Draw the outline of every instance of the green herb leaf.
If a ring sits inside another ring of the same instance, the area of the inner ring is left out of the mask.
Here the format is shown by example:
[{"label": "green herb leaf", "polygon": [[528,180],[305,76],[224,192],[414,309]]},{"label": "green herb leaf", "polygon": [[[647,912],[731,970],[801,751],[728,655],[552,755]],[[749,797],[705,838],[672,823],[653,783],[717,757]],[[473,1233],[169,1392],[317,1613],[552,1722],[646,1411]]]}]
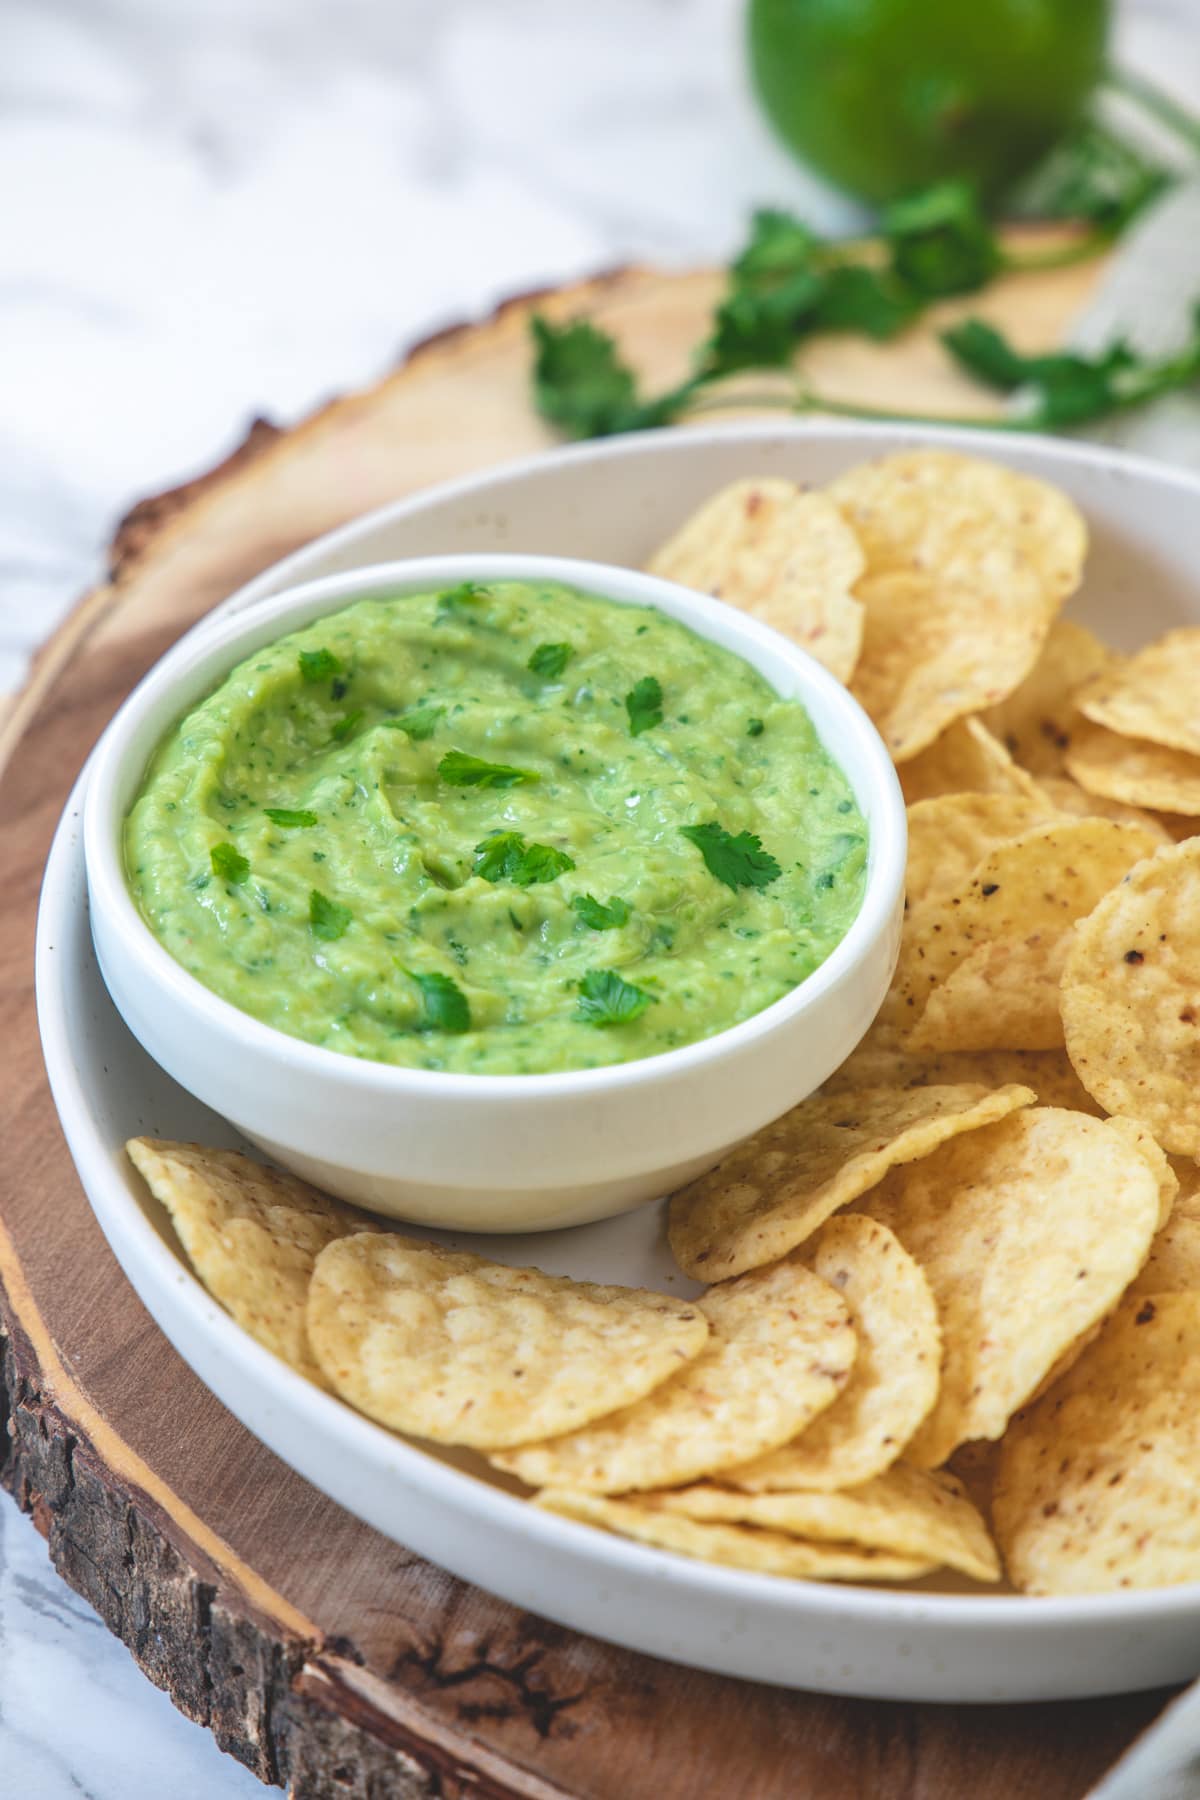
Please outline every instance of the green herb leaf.
[{"label": "green herb leaf", "polygon": [[813,270],[802,270],[770,292],[756,292],[736,287],[717,307],[713,334],[701,351],[699,366],[704,379],[710,380],[749,368],[786,367],[790,362],[800,335],[815,324],[824,290],[824,279]]},{"label": "green herb leaf", "polygon": [[753,213],[749,241],[731,266],[731,276],[738,285],[749,287],[774,284],[788,279],[811,266],[822,241],[804,223],[791,214],[779,209],[760,208]]},{"label": "green herb leaf", "polygon": [[360,723],[364,717],[364,709],[356,709],[345,716],[333,726],[331,734],[333,739],[340,742],[348,739]]},{"label": "green herb leaf", "polygon": [[682,834],[699,849],[708,870],[716,878],[732,889],[744,887],[764,888],[780,876],[781,868],[776,859],[763,849],[759,837],[746,831],[733,835],[713,821],[699,826],[682,827]]},{"label": "green herb leaf", "polygon": [[631,910],[627,902],[618,896],[611,896],[606,906],[589,894],[575,895],[571,902],[572,908],[585,925],[596,931],[622,928],[627,923]]},{"label": "green herb leaf", "polygon": [[490,597],[489,590],[485,585],[469,581],[465,581],[439,594],[437,603],[439,612],[448,613],[461,613],[470,609]]},{"label": "green herb leaf", "polygon": [[311,651],[299,651],[298,656],[299,671],[304,682],[314,684],[337,675],[342,672],[343,665],[340,659],[326,647]]},{"label": "green herb leaf", "polygon": [[958,179],[937,183],[893,204],[884,214],[883,227],[890,247],[893,272],[915,294],[927,299],[972,291],[986,284],[998,272],[1002,261],[1000,249],[971,184]]},{"label": "green herb leaf", "polygon": [[921,302],[890,272],[848,263],[830,269],[825,276],[821,295],[812,321],[814,329],[821,331],[846,331],[864,334],[878,341],[889,340],[912,323],[922,310]]},{"label": "green herb leaf", "polygon": [[421,993],[422,1013],[418,1025],[419,1030],[437,1030],[452,1034],[462,1034],[472,1028],[468,998],[450,977],[441,973],[422,974],[407,968],[403,971],[418,987]]},{"label": "green herb leaf", "polygon": [[232,843],[226,841],[214,845],[210,852],[210,862],[214,874],[233,885],[239,885],[248,878],[250,871],[250,862]]},{"label": "green herb leaf", "polygon": [[309,920],[312,932],[319,939],[332,942],[342,937],[353,919],[352,911],[342,904],[328,898],[314,888],[310,893]]},{"label": "green herb leaf", "polygon": [[751,718],[747,724],[746,735],[752,738],[762,736],[765,729],[764,722],[759,718]]},{"label": "green herb leaf", "polygon": [[577,1021],[600,1027],[608,1027],[630,1022],[642,1015],[654,998],[648,991],[624,980],[615,970],[589,970],[578,985],[580,997],[575,1016]]},{"label": "green herb leaf", "polygon": [[572,647],[564,643],[543,643],[535,648],[530,657],[527,666],[533,674],[545,679],[552,680],[562,674],[572,654]]},{"label": "green herb leaf", "polygon": [[1092,358],[1067,352],[1027,357],[1019,355],[999,332],[981,320],[970,319],[942,334],[944,344],[961,365],[986,384],[1001,391],[1017,393],[1018,411],[1013,420],[1026,428],[1037,429],[1076,425],[1140,404],[1170,390],[1200,381],[1200,312],[1198,308],[1191,340],[1172,356],[1160,360],[1140,359],[1123,341]]},{"label": "green herb leaf", "polygon": [[500,789],[539,782],[540,777],[538,772],[498,763],[493,763],[458,750],[450,750],[438,763],[438,774],[450,785]]},{"label": "green herb leaf", "polygon": [[526,844],[522,833],[500,830],[490,834],[475,847],[474,873],[494,884],[505,879],[522,888],[549,882],[576,866],[573,859],[564,851],[542,844]]},{"label": "green herb leaf", "polygon": [[572,437],[585,438],[643,429],[669,422],[689,399],[694,383],[688,382],[657,399],[645,402],[639,395],[634,374],[621,359],[614,338],[584,320],[557,326],[538,314],[533,316],[530,327],[535,347],[533,378],[535,404],[540,414]]},{"label": "green herb leaf", "polygon": [[401,730],[413,741],[423,741],[432,736],[446,709],[443,705],[423,703],[392,719],[385,721],[387,727]]},{"label": "green herb leaf", "polygon": [[662,706],[663,698],[661,685],[655,677],[647,676],[640,679],[625,697],[625,705],[629,720],[630,734],[634,737],[661,724],[663,717]]},{"label": "green herb leaf", "polygon": [[306,809],[264,808],[265,816],[278,826],[289,829],[298,828],[309,828],[318,825],[318,815],[313,811]]}]

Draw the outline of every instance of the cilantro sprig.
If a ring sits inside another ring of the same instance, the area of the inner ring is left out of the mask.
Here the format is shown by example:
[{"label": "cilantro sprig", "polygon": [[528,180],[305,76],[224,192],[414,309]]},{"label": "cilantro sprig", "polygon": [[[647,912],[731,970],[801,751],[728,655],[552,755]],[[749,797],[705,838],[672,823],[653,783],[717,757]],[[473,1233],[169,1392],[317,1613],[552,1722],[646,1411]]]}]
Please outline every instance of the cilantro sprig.
[{"label": "cilantro sprig", "polygon": [[587,972],[578,985],[579,998],[575,1015],[576,1021],[603,1028],[629,1023],[642,1015],[655,998],[649,991],[627,981],[615,970],[592,969]]},{"label": "cilantro sprig", "polygon": [[487,835],[475,848],[474,873],[491,883],[506,881],[522,887],[550,882],[576,866],[569,854],[552,846],[537,843],[529,844],[521,833],[509,830],[497,830]]},{"label": "cilantro sprig", "polygon": [[474,786],[490,789],[504,789],[538,782],[541,778],[538,772],[510,765],[490,762],[454,748],[443,756],[438,765],[438,773],[446,783],[456,786]]},{"label": "cilantro sprig", "polygon": [[1040,429],[1076,425],[1104,415],[1137,406],[1154,397],[1200,379],[1200,306],[1196,307],[1191,338],[1176,354],[1162,359],[1141,358],[1120,340],[1094,358],[1070,352],[1031,356],[1019,355],[1000,332],[980,319],[972,318],[942,333],[942,341],[961,366],[988,387],[1015,396],[1015,411],[1009,416],[1014,425]]},{"label": "cilantro sprig", "polygon": [[536,647],[528,660],[527,667],[533,674],[547,680],[554,680],[563,673],[573,653],[571,646],[565,643],[543,643]]},{"label": "cilantro sprig", "polygon": [[648,730],[661,725],[663,718],[663,695],[660,682],[654,676],[645,676],[638,680],[630,691],[626,694],[624,702],[629,722],[630,735],[636,737]]},{"label": "cilantro sprig", "polygon": [[681,827],[682,834],[699,849],[708,870],[717,879],[733,890],[743,887],[762,889],[778,879],[782,871],[776,859],[764,849],[758,836],[747,831],[732,835],[715,820],[701,825]]},{"label": "cilantro sprig", "polygon": [[335,942],[343,936],[354,919],[350,909],[343,904],[331,899],[315,888],[310,892],[309,911],[309,923],[313,935],[322,941]]},{"label": "cilantro sprig", "polygon": [[245,882],[250,873],[250,862],[232,843],[225,841],[212,846],[210,853],[210,861],[212,870],[215,875],[233,885],[239,885]]},{"label": "cilantro sprig", "polygon": [[426,702],[411,708],[393,718],[383,721],[388,727],[402,731],[414,742],[424,741],[432,736],[446,710],[444,705]]},{"label": "cilantro sprig", "polygon": [[402,972],[418,986],[421,998],[421,1010],[416,1029],[424,1031],[436,1030],[456,1035],[469,1031],[472,1023],[468,998],[451,977],[439,972],[423,973],[405,967]]},{"label": "cilantro sprig", "polygon": [[299,651],[298,656],[298,664],[301,677],[305,683],[315,684],[334,677],[342,673],[343,665],[337,655],[325,646],[311,651]]},{"label": "cilantro sprig", "polygon": [[292,809],[267,807],[263,809],[266,817],[281,828],[290,829],[312,828],[318,824],[318,815],[310,809]]},{"label": "cilantro sprig", "polygon": [[627,923],[631,913],[630,905],[619,896],[611,896],[606,906],[589,893],[573,896],[571,903],[572,908],[583,923],[591,929],[599,931],[621,928]]}]

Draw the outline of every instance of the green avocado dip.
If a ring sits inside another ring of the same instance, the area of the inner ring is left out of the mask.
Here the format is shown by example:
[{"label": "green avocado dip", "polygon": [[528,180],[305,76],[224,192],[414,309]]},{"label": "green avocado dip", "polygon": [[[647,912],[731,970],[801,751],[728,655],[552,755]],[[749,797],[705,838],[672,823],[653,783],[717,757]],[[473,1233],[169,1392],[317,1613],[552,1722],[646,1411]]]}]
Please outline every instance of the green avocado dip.
[{"label": "green avocado dip", "polygon": [[211,990],[259,1020],[319,1046],[403,1067],[485,1074],[542,1073],[629,1062],[705,1038],[755,1014],[799,984],[828,957],[857,914],[865,885],[867,830],[845,777],[824,751],[801,704],[781,699],[747,663],[657,611],[604,601],[555,584],[506,581],[356,603],[252,654],[173,728],[154,756],[125,826],[128,883],[147,924],[172,956]]}]

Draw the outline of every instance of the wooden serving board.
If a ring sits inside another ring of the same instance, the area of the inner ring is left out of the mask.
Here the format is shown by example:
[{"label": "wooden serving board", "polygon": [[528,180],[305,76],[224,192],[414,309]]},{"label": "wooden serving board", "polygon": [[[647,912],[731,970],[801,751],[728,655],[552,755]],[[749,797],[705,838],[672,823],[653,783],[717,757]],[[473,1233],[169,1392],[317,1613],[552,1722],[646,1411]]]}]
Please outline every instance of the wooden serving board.
[{"label": "wooden serving board", "polygon": [[[412,489],[538,448],[550,440],[527,404],[527,298],[508,303],[489,321],[430,340],[377,389],[336,402],[290,433],[258,422],[238,453],[208,476],[137,506],[116,534],[107,584],[90,594],[44,652],[0,742],[7,767],[0,793],[0,1143],[0,1421],[0,1476],[46,1537],[54,1564],[128,1646],[147,1675],[259,1776],[309,1800],[501,1800],[651,1800],[893,1797],[913,1800],[1076,1800],[1163,1704],[1163,1695],[999,1709],[878,1704],[798,1694],[697,1673],[590,1641],[472,1590],[368,1529],[305,1484],[243,1430],[176,1357],[129,1289],[92,1218],[63,1143],[42,1071],[30,981],[38,881],[55,822],[84,756],[126,691],[182,630],[238,585],[313,536]],[[674,379],[703,328],[719,279],[628,270],[535,301],[558,318],[587,310],[617,333],[654,381]],[[979,411],[978,398],[948,373],[930,330],[886,350],[845,339],[813,348],[814,378],[838,396],[901,406]],[[1090,264],[1055,275],[1009,279],[978,305],[1029,347],[1054,343],[1098,273]]]}]

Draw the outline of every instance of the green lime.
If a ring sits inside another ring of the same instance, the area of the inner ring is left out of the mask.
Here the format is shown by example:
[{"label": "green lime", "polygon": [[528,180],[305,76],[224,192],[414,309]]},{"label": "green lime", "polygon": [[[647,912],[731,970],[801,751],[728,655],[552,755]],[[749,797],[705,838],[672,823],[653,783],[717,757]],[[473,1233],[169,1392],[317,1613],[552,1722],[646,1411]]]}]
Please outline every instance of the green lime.
[{"label": "green lime", "polygon": [[1036,162],[1076,119],[1102,72],[1110,11],[1109,0],[750,0],[748,23],[752,74],[769,118],[790,149],[832,181],[874,203],[884,203],[927,183],[954,175],[973,179],[986,194],[1004,188]]}]

